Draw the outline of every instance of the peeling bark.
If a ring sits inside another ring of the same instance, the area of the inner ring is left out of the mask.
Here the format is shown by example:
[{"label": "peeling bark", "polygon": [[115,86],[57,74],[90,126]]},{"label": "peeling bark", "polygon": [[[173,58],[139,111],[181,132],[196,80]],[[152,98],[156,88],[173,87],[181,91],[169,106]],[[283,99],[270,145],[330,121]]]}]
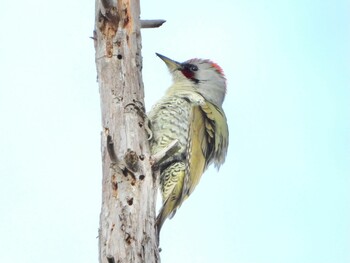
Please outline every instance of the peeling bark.
[{"label": "peeling bark", "polygon": [[94,35],[96,54],[95,58],[100,92],[103,131],[101,135],[103,172],[102,189],[102,205],[100,217],[99,242],[99,262],[104,263],[114,262],[119,263],[141,262],[154,263],[160,262],[155,229],[155,210],[157,187],[157,183],[152,174],[149,145],[147,140],[148,136],[144,126],[139,124],[145,122],[143,115],[139,114],[140,106],[144,104],[144,92],[141,72],[142,66],[140,24],[140,10],[139,1],[121,0],[116,1],[106,0],[96,0],[96,21]]}]

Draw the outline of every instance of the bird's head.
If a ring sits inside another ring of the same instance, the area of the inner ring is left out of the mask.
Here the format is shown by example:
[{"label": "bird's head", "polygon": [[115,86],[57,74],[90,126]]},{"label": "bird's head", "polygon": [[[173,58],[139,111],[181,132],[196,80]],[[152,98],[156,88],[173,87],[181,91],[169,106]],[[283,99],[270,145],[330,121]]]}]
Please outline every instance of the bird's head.
[{"label": "bird's head", "polygon": [[169,70],[172,75],[174,83],[179,82],[189,83],[206,99],[216,105],[221,106],[223,102],[226,92],[226,80],[223,71],[220,66],[213,62],[209,60],[205,59],[191,59],[182,63],[177,62],[157,53],[155,54],[162,59],[166,64]]}]

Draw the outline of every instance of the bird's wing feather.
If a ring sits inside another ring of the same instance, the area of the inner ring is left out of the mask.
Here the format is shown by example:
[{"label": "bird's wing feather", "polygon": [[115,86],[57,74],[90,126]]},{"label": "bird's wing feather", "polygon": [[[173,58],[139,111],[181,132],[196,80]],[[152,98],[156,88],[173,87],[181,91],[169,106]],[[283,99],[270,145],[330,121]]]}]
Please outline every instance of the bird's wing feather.
[{"label": "bird's wing feather", "polygon": [[205,126],[203,121],[203,114],[199,106],[193,106],[190,119],[191,120],[189,130],[186,159],[186,172],[184,186],[183,191],[184,199],[191,194],[198,183],[206,167],[206,158],[205,154],[207,151],[207,146],[208,146],[206,138]]},{"label": "bird's wing feather", "polygon": [[207,165],[214,161],[215,166],[219,168],[222,163],[223,165],[227,153],[229,134],[226,117],[222,109],[208,102],[200,106],[206,116],[205,120],[206,126],[206,131],[208,135],[208,139],[209,149],[207,157]]},{"label": "bird's wing feather", "polygon": [[188,197],[193,192],[206,168],[213,162],[218,169],[224,161],[227,153],[228,143],[228,136],[229,136],[226,116],[222,110],[209,102],[205,102],[199,106],[193,106],[190,119],[191,120],[190,124],[187,148],[186,163],[186,170],[185,174],[182,201]]}]

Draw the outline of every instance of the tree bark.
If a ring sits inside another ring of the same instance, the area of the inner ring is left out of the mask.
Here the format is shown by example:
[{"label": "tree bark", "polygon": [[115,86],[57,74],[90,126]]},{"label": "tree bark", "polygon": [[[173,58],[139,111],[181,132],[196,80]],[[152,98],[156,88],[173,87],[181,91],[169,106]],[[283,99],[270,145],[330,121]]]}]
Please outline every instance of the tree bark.
[{"label": "tree bark", "polygon": [[102,150],[103,177],[102,184],[102,205],[100,217],[99,242],[99,262],[104,263],[140,262],[155,263],[160,262],[155,229],[155,210],[157,187],[157,183],[152,173],[148,140],[148,134],[145,129],[144,94],[141,72],[142,67],[140,25],[140,6],[138,0],[96,0],[96,21],[94,35],[96,55],[96,63],[101,102],[102,118]]}]

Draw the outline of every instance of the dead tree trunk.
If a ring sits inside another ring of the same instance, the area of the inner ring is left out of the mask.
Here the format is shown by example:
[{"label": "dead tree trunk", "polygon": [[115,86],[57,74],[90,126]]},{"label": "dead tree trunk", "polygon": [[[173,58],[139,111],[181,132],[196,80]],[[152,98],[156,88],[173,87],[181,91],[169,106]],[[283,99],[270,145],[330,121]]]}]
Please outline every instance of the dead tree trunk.
[{"label": "dead tree trunk", "polygon": [[142,63],[141,53],[140,18],[140,8],[138,0],[96,0],[96,21],[94,35],[96,54],[96,63],[101,102],[102,118],[102,158],[103,168],[102,207],[100,217],[99,242],[99,262],[134,263],[142,262],[153,263],[160,262],[156,237],[155,226],[156,181],[153,177],[150,164],[150,153],[145,126],[143,103],[144,103],[144,93],[141,73]]}]

